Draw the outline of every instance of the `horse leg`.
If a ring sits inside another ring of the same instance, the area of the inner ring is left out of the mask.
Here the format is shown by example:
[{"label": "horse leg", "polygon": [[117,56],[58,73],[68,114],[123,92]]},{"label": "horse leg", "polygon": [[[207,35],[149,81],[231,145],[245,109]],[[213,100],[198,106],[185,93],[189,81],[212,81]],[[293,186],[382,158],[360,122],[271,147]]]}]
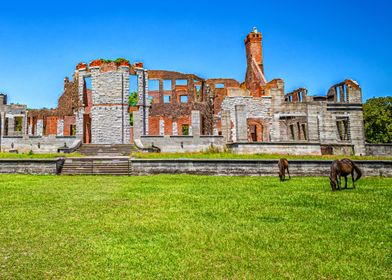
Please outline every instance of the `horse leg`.
[{"label": "horse leg", "polygon": [[339,177],[336,178],[336,181],[338,181],[338,189],[340,192],[342,178],[339,174]]},{"label": "horse leg", "polygon": [[345,189],[347,189],[347,176],[344,176],[345,180]]},{"label": "horse leg", "polygon": [[355,182],[354,184],[355,181],[354,176],[354,172],[353,170],[351,174],[352,178],[353,188],[355,188]]},{"label": "horse leg", "polygon": [[287,166],[287,171],[289,178],[290,180],[291,178],[289,171],[289,168]]}]

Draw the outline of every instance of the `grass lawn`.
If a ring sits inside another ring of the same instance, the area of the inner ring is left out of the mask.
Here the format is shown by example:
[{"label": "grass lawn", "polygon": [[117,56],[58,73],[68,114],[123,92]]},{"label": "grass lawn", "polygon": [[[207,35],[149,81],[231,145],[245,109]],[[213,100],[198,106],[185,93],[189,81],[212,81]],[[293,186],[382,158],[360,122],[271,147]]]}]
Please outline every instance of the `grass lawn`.
[{"label": "grass lawn", "polygon": [[209,152],[189,153],[149,153],[137,152],[131,154],[131,157],[139,158],[152,159],[173,159],[182,158],[205,159],[279,159],[283,157],[291,160],[295,159],[316,160],[332,160],[345,158],[349,158],[353,160],[392,160],[392,157],[388,156],[383,157],[379,156],[351,156],[343,155],[339,156],[335,155],[292,155],[270,154],[252,154],[248,155],[244,154],[236,154],[228,152],[213,153]]},{"label": "grass lawn", "polygon": [[15,154],[17,153],[0,152],[0,159],[54,159],[60,157],[79,157],[82,155],[81,154],[77,152],[68,154],[60,153],[39,154],[31,153],[33,154],[27,153],[23,153]]},{"label": "grass lawn", "polygon": [[217,177],[182,175],[165,175],[142,177],[117,177],[0,175],[0,279],[54,279],[100,279],[107,278],[122,279],[126,278],[139,279],[304,279],[391,279],[392,271],[392,178],[365,178],[357,181],[357,189],[331,193],[327,177],[295,178],[281,184],[276,177]]}]

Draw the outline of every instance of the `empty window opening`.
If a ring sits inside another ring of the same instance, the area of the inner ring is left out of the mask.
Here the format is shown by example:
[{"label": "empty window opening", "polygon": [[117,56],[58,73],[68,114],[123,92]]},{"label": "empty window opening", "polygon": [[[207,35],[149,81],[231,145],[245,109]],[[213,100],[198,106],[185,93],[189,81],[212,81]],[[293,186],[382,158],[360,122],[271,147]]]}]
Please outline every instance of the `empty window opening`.
[{"label": "empty window opening", "polygon": [[148,87],[150,92],[151,91],[158,91],[159,89],[159,80],[149,80]]},{"label": "empty window opening", "polygon": [[343,88],[344,100],[344,102],[348,102],[349,100],[348,99],[347,88],[344,84]]},{"label": "empty window opening", "polygon": [[201,85],[196,85],[195,88],[195,94],[198,99],[201,94]]},{"label": "empty window opening", "polygon": [[169,95],[165,95],[164,98],[164,103],[170,103],[171,99],[171,96]]},{"label": "empty window opening", "polygon": [[90,89],[91,91],[92,87],[92,78],[87,76],[85,78],[84,76],[85,87],[86,89]]},{"label": "empty window opening", "polygon": [[182,135],[189,135],[189,125],[187,124],[183,124],[182,127]]},{"label": "empty window opening", "polygon": [[219,89],[224,88],[225,88],[225,85],[221,83],[217,83],[219,84],[215,84],[215,88]]},{"label": "empty window opening", "polygon": [[138,96],[137,92],[132,92],[128,97],[128,102],[130,107],[135,107],[137,105],[138,101]]},{"label": "empty window opening", "polygon": [[180,80],[176,80],[176,85],[187,85],[188,83],[188,81],[184,79],[178,79]]},{"label": "empty window opening", "polygon": [[75,136],[76,134],[76,125],[72,124],[71,126],[70,124],[70,132],[71,136]]},{"label": "empty window opening", "polygon": [[8,129],[9,123],[9,119],[7,116],[4,121],[4,135],[8,135],[9,133]]},{"label": "empty window opening", "polygon": [[290,135],[292,140],[295,140],[294,125],[290,125],[289,127],[290,131]]},{"label": "empty window opening", "polygon": [[289,95],[288,97],[288,101],[291,102],[292,102],[292,95]]},{"label": "empty window opening", "polygon": [[84,83],[83,98],[83,102],[84,106],[88,106],[88,98],[89,92],[91,95],[92,83],[92,78],[90,77],[84,77]]},{"label": "empty window opening", "polygon": [[340,91],[339,87],[335,87],[336,95],[336,102],[341,102],[340,97]]},{"label": "empty window opening", "polygon": [[302,92],[298,92],[298,101],[301,102],[302,102]]},{"label": "empty window opening", "polygon": [[135,75],[130,75],[129,78],[129,92],[130,94],[134,92],[138,92],[138,77]]},{"label": "empty window opening", "polygon": [[151,104],[155,101],[154,100],[153,96],[149,95],[147,98],[150,104]]},{"label": "empty window opening", "polygon": [[165,91],[170,90],[172,90],[172,81],[170,80],[164,80],[163,83],[163,88]]},{"label": "empty window opening", "polygon": [[14,120],[14,131],[17,132],[22,132],[22,129],[23,117],[15,117]]},{"label": "empty window opening", "polygon": [[346,141],[350,140],[349,126],[349,122],[348,118],[344,118],[346,119],[340,119],[336,121],[338,135],[338,139],[341,141]]},{"label": "empty window opening", "polygon": [[301,140],[301,133],[300,124],[301,123],[297,122],[297,130],[298,140]]},{"label": "empty window opening", "polygon": [[304,124],[301,125],[302,131],[302,132],[304,140],[307,140],[307,138],[306,125]]},{"label": "empty window opening", "polygon": [[181,95],[180,98],[180,102],[183,103],[188,103],[188,96],[186,95]]}]

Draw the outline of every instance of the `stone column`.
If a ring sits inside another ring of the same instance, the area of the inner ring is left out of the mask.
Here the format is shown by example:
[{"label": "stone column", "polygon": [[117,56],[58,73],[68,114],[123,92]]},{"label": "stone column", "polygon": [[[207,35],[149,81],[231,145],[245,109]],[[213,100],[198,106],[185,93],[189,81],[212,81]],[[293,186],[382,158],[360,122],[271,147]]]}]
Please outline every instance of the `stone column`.
[{"label": "stone column", "polygon": [[230,111],[226,110],[224,110],[221,112],[221,116],[222,134],[224,143],[232,142],[231,135],[231,124],[230,115]]},{"label": "stone column", "polygon": [[133,119],[134,123],[133,128],[133,136],[134,140],[140,139],[141,138],[142,130],[143,130],[142,125],[142,121],[140,111],[134,111],[133,114]]},{"label": "stone column", "polygon": [[8,135],[10,136],[14,136],[15,134],[15,125],[14,127],[15,121],[14,116],[9,116],[8,119]]},{"label": "stone column", "polygon": [[161,118],[159,121],[159,134],[160,136],[164,136],[165,134],[165,127],[164,120]]},{"label": "stone column", "polygon": [[195,110],[191,112],[191,116],[192,130],[192,135],[196,137],[199,137],[201,133],[200,120],[200,111],[197,111]]},{"label": "stone column", "polygon": [[237,105],[235,106],[235,110],[236,124],[235,122],[236,128],[236,141],[239,142],[247,142],[247,125],[246,110],[245,105]]},{"label": "stone column", "polygon": [[42,119],[38,119],[37,122],[36,135],[39,136],[43,136],[43,121]]},{"label": "stone column", "polygon": [[64,120],[62,119],[58,119],[57,124],[57,134],[55,135],[59,136],[63,136],[64,134]]},{"label": "stone column", "polygon": [[177,122],[173,122],[172,125],[172,134],[173,136],[177,136],[178,134],[178,126]]}]

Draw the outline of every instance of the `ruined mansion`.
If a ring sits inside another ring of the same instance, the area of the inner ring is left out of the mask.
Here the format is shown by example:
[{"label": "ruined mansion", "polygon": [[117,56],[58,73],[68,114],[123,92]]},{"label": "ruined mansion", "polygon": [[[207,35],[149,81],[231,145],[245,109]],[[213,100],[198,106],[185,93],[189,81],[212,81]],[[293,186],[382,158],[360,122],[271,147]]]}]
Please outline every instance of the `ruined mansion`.
[{"label": "ruined mansion", "polygon": [[262,49],[262,34],[255,29],[245,37],[246,65],[246,76],[243,82],[225,78],[214,78],[206,79],[195,75],[163,70],[147,70],[141,62],[131,64],[125,58],[114,61],[98,59],[88,64],[79,62],[71,80],[65,77],[63,92],[59,99],[57,109],[29,109],[24,105],[7,104],[7,95],[0,94],[0,146],[2,151],[18,151],[51,152],[71,150],[91,145],[127,145],[142,150],[155,149],[164,152],[187,152],[204,151],[213,147],[219,149],[229,149],[236,153],[332,154],[366,155],[364,132],[361,89],[358,83],[349,79],[330,87],[325,96],[310,96],[304,87],[285,94],[283,79],[274,79],[269,81],[265,78]]}]

